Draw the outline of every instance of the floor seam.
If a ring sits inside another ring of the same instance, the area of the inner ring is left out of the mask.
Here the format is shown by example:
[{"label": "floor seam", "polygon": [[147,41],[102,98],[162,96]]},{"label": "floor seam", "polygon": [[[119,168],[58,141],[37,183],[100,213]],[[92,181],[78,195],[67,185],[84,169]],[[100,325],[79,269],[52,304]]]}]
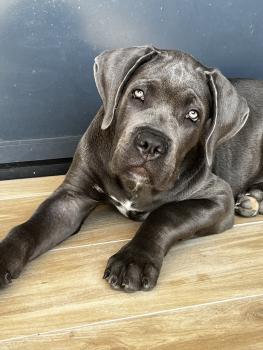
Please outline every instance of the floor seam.
[{"label": "floor seam", "polygon": [[250,226],[248,225],[262,224],[263,222],[263,220],[259,220],[261,221],[257,221],[242,223],[238,223],[233,225],[234,229],[235,227]]},{"label": "floor seam", "polygon": [[[33,199],[41,197],[48,197],[50,194],[50,192],[45,192],[41,193],[33,195],[32,194],[30,195],[23,195],[11,197],[0,197],[0,201],[8,201],[20,199],[26,199],[30,198]],[[44,200],[46,198],[43,198],[43,202]]]},{"label": "floor seam", "polygon": [[96,246],[109,244],[113,243],[126,242],[130,241],[132,239],[119,239],[121,240],[116,240],[106,241],[94,243],[79,245],[66,247],[56,248],[51,249],[50,252],[61,251],[71,249],[76,249],[80,248],[91,247]]},{"label": "floor seam", "polygon": [[[127,239],[123,239],[99,242],[80,245],[57,248],[54,248],[50,250],[50,252],[55,251],[60,251],[64,250],[81,248],[97,246],[106,244],[127,242],[131,240],[131,238]],[[236,224],[232,227],[235,228],[258,224],[263,224],[263,221],[257,221],[259,222],[246,223]],[[210,235],[206,236],[209,237],[209,236]]]}]

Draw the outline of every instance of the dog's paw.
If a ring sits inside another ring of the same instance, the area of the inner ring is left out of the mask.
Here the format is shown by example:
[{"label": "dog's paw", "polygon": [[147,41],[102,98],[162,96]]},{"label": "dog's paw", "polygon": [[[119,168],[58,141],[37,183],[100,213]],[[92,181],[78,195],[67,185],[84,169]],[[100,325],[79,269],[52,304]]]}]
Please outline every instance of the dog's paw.
[{"label": "dog's paw", "polygon": [[21,256],[21,254],[19,254],[19,250],[14,247],[16,246],[5,244],[4,245],[2,241],[0,244],[0,289],[6,286],[11,283],[13,279],[17,278],[20,274],[24,266],[23,260]]},{"label": "dog's paw", "polygon": [[104,274],[103,278],[106,279],[110,286],[114,289],[118,289],[127,292],[133,292],[141,290],[148,291],[155,287],[160,271],[162,264],[159,259],[155,259],[148,254],[148,253],[141,249],[128,244],[124,247],[116,254],[111,257],[108,262]]},{"label": "dog's paw", "polygon": [[262,191],[258,189],[252,189],[248,192],[250,193],[242,194],[238,195],[236,204],[235,205],[235,212],[240,215],[246,217],[251,217],[255,216],[259,214],[263,214],[263,191]]},{"label": "dog's paw", "polygon": [[6,286],[11,283],[12,279],[12,276],[9,269],[7,262],[6,252],[4,248],[0,245],[0,289]]}]

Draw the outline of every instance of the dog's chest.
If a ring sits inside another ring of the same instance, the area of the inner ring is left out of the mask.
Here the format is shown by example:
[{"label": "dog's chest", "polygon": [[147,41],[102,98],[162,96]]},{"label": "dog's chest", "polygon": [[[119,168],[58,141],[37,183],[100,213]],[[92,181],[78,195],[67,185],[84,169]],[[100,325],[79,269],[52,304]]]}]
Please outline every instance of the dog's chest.
[{"label": "dog's chest", "polygon": [[106,193],[102,190],[99,186],[95,185],[94,188],[101,193],[103,193],[107,195],[110,201],[118,210],[121,214],[134,220],[137,220],[142,221],[146,219],[150,212],[142,211],[138,209],[137,209],[133,201],[128,199],[123,199],[121,200],[115,197],[114,195]]},{"label": "dog's chest", "polygon": [[134,208],[133,203],[132,201],[128,200],[119,201],[117,198],[111,195],[109,195],[109,196],[113,202],[113,203],[115,206],[123,215],[128,216],[128,213],[131,212],[135,212],[138,211]]},{"label": "dog's chest", "polygon": [[111,195],[109,195],[111,201],[115,206],[121,214],[134,220],[138,220],[142,221],[146,219],[149,214],[148,212],[141,211],[137,209],[136,208],[131,200],[119,200],[115,197]]}]

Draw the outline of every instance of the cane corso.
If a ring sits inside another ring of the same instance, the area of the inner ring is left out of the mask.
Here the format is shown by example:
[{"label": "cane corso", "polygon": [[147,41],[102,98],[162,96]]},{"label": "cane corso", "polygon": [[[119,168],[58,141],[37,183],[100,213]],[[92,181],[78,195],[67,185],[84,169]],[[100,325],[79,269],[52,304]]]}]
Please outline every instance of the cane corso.
[{"label": "cane corso", "polygon": [[103,276],[111,287],[128,292],[152,289],[156,284],[164,258],[170,247],[178,241],[190,237],[219,233],[233,226],[235,211],[244,216],[253,216],[263,212],[263,154],[262,150],[263,132],[263,81],[243,79],[227,79],[219,70],[208,68],[200,63],[190,55],[176,50],[162,50],[147,45],[103,52],[95,58],[94,73],[97,88],[103,103],[91,124],[79,142],[72,164],[61,186],[46,200],[39,207],[29,220],[13,228],[0,244],[0,286],[6,285],[19,275],[27,263],[78,231],[83,221],[96,206],[103,202],[111,203],[124,215],[134,220],[143,221],[133,239],[109,259]]}]

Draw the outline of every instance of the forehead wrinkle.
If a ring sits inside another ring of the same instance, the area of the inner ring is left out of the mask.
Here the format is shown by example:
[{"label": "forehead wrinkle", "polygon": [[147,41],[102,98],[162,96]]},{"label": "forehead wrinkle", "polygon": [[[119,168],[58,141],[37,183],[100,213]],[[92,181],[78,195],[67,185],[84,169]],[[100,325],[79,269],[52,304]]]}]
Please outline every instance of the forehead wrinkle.
[{"label": "forehead wrinkle", "polygon": [[201,105],[207,98],[208,88],[200,75],[195,72],[192,68],[186,65],[181,62],[174,67],[173,72],[170,76],[169,82],[173,91],[177,90],[179,94],[184,92],[182,91],[190,91],[196,98]]},{"label": "forehead wrinkle", "polygon": [[140,85],[145,85],[153,83],[160,83],[161,81],[161,79],[159,78],[135,78],[133,81],[131,78],[131,83],[130,83],[132,86],[137,84]]},{"label": "forehead wrinkle", "polygon": [[182,83],[193,79],[193,68],[192,70],[189,66],[182,62],[178,62],[170,68],[170,81],[173,83]]},{"label": "forehead wrinkle", "polygon": [[198,93],[198,92],[194,90],[194,89],[190,87],[187,87],[185,88],[178,93],[184,94],[183,95],[183,96],[188,103],[189,101],[189,104],[193,101],[203,102],[201,97]]}]

